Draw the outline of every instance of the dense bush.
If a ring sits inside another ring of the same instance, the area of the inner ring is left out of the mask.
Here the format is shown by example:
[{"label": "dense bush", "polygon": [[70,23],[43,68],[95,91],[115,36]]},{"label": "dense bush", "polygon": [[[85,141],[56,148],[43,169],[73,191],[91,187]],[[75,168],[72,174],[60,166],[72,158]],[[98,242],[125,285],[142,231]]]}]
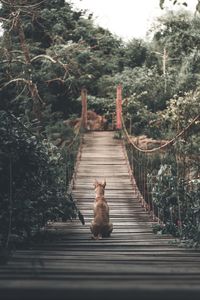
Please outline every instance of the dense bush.
[{"label": "dense bush", "polygon": [[1,188],[0,201],[0,234],[2,244],[6,245],[13,235],[17,235],[18,239],[29,238],[50,220],[55,220],[59,218],[63,218],[67,219],[75,217],[74,203],[66,197],[65,162],[61,155],[60,151],[52,144],[46,140],[42,141],[35,136],[17,119],[14,116],[3,111],[0,111],[0,184]]}]

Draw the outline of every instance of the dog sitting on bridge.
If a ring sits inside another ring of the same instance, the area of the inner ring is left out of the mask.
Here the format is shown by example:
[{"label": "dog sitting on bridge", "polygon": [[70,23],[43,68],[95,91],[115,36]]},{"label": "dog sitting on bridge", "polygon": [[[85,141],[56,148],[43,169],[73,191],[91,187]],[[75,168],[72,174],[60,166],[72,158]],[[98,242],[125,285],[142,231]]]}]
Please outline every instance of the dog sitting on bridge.
[{"label": "dog sitting on bridge", "polygon": [[94,203],[94,219],[91,224],[90,229],[93,235],[92,238],[97,240],[102,238],[103,237],[109,237],[113,229],[113,224],[109,222],[109,207],[106,200],[104,196],[104,192],[106,184],[106,183],[105,179],[102,183],[99,183],[96,179],[94,184],[96,195]]}]

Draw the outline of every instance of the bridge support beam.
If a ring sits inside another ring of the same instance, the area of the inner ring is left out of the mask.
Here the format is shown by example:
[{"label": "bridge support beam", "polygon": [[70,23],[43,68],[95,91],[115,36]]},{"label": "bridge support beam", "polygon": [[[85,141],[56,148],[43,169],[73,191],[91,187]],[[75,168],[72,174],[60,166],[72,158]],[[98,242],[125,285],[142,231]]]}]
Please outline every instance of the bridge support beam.
[{"label": "bridge support beam", "polygon": [[120,83],[117,87],[117,91],[116,104],[116,129],[118,130],[122,129],[122,119],[121,121],[122,113],[122,86]]},{"label": "bridge support beam", "polygon": [[86,89],[82,89],[81,92],[82,108],[82,127],[85,129],[87,129],[87,91]]}]

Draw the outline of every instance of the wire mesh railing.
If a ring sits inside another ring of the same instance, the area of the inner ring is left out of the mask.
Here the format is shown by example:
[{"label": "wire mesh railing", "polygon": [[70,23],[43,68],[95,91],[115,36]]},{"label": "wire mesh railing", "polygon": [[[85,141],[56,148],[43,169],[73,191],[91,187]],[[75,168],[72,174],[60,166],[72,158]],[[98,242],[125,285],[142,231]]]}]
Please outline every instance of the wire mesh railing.
[{"label": "wire mesh railing", "polygon": [[77,129],[75,135],[68,145],[63,146],[63,154],[65,158],[65,163],[66,169],[65,173],[66,179],[66,186],[68,193],[71,193],[72,189],[73,189],[76,177],[78,165],[79,162],[81,157],[82,141],[83,136],[82,133],[83,133],[82,126],[82,122],[80,121]]},{"label": "wire mesh railing", "polygon": [[[122,131],[125,145],[130,166],[138,188],[143,197],[139,197],[141,204],[152,216],[152,220],[156,222],[154,226],[155,230],[172,234],[183,239],[189,239],[196,243],[200,242],[199,226],[200,228],[200,172],[199,155],[194,156],[190,155],[189,147],[193,147],[190,137],[190,130],[199,122],[199,114],[182,130],[172,139],[159,146],[150,149],[141,147],[128,133],[124,119],[122,118]],[[183,150],[187,148],[187,152]]]}]

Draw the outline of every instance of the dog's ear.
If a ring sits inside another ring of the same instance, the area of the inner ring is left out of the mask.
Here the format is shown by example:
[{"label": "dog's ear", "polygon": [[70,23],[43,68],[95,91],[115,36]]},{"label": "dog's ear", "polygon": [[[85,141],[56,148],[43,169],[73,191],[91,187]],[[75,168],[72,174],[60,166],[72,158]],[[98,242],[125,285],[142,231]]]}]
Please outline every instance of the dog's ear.
[{"label": "dog's ear", "polygon": [[105,189],[106,184],[106,180],[104,179],[102,183],[102,185]]},{"label": "dog's ear", "polygon": [[95,179],[94,184],[93,184],[95,188],[97,187],[98,183],[97,179]]}]

